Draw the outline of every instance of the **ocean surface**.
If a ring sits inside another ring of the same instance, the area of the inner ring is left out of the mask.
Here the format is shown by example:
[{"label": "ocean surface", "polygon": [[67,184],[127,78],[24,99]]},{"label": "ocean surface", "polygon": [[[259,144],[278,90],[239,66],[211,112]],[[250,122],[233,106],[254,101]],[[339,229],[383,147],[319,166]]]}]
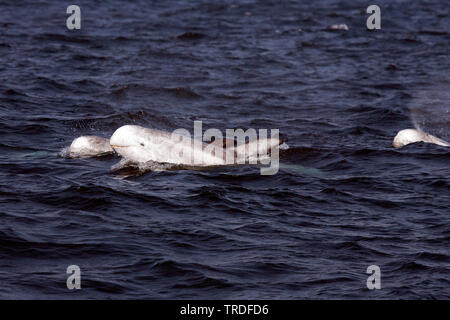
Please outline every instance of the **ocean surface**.
[{"label": "ocean surface", "polygon": [[[397,131],[416,125],[445,139],[450,138],[449,11],[446,1],[376,1],[381,9],[381,30],[368,31],[366,25],[368,1],[354,1],[76,1],[81,9],[81,30],[66,29],[68,1],[0,1],[0,299],[438,299],[450,299],[450,148],[421,143],[394,150],[391,144]],[[125,177],[110,171],[120,159],[114,156],[84,159],[67,159],[57,154],[81,134],[108,137],[121,125],[132,124],[168,131],[183,127],[192,132],[195,119],[203,121],[203,129],[252,128],[277,129],[290,148],[280,153],[279,173],[263,177],[257,164],[200,170],[166,170]],[[81,290],[69,290],[66,285],[68,265],[78,265],[81,270]],[[379,265],[381,272],[381,290],[369,290],[366,285],[369,265]],[[331,24],[346,24],[350,30],[330,30]]]}]

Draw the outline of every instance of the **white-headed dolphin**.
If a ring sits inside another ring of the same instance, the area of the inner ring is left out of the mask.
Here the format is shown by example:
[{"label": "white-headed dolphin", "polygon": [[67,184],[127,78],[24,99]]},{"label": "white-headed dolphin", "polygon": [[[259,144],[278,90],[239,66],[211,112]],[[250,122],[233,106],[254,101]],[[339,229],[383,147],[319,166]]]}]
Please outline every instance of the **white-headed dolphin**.
[{"label": "white-headed dolphin", "polygon": [[281,141],[273,138],[256,140],[234,147],[234,140],[232,146],[228,146],[230,140],[226,141],[226,148],[219,142],[207,144],[201,141],[193,139],[191,137],[175,133],[168,133],[163,131],[141,127],[136,125],[125,125],[116,130],[110,139],[110,145],[116,152],[124,158],[136,162],[145,162],[152,161],[164,163],[199,166],[207,166],[228,165],[238,163],[242,163],[259,155],[266,155],[271,149],[280,145]]},{"label": "white-headed dolphin", "polygon": [[412,143],[419,142],[431,143],[436,144],[442,146],[450,147],[450,143],[440,139],[432,135],[416,129],[405,129],[398,132],[393,141],[393,147],[399,148]]},{"label": "white-headed dolphin", "polygon": [[112,153],[115,151],[111,148],[109,139],[104,138],[96,136],[82,136],[75,139],[71,144],[68,149],[65,150],[66,156],[73,158],[81,158],[97,156]]}]

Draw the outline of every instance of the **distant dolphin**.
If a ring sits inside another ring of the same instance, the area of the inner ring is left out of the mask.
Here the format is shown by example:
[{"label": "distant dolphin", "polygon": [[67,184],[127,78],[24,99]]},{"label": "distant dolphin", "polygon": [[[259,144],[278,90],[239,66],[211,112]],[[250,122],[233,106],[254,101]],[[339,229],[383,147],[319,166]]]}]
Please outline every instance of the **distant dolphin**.
[{"label": "distant dolphin", "polygon": [[113,153],[115,151],[111,148],[109,139],[104,138],[95,136],[82,136],[75,139],[68,148],[63,151],[66,156],[72,158],[81,158],[97,156]]},{"label": "distant dolphin", "polygon": [[180,134],[166,132],[158,130],[145,128],[135,125],[125,125],[116,130],[111,137],[110,142],[111,147],[120,155],[126,159],[139,163],[151,161],[184,165],[203,166],[211,166],[237,164],[243,163],[246,161],[253,161],[260,155],[266,155],[272,148],[277,147],[282,143],[279,139],[272,138],[255,140],[249,142],[238,146],[234,149],[234,140],[232,148],[228,147],[229,141],[226,142],[227,146],[225,149],[221,141],[215,142],[208,144],[202,142]]},{"label": "distant dolphin", "polygon": [[436,144],[442,146],[450,147],[450,143],[449,143],[434,136],[426,133],[420,130],[414,129],[405,129],[398,132],[393,141],[393,148],[399,148],[412,143],[419,142],[431,143]]}]

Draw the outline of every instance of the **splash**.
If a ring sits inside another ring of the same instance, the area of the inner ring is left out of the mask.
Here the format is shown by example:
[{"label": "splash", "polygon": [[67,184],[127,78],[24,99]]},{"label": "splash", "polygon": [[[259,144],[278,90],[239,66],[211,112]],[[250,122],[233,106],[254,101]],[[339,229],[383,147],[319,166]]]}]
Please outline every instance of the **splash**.
[{"label": "splash", "polygon": [[411,120],[416,129],[423,131],[446,141],[450,141],[450,83],[446,82],[443,82],[427,89],[418,91],[415,93],[415,97],[411,104]]},{"label": "splash", "polygon": [[111,172],[123,178],[136,177],[144,174],[148,172],[154,171],[159,172],[157,171],[175,170],[186,169],[179,165],[172,164],[168,163],[161,163],[153,161],[141,162],[135,162],[125,158],[122,158],[119,162],[111,167]]}]

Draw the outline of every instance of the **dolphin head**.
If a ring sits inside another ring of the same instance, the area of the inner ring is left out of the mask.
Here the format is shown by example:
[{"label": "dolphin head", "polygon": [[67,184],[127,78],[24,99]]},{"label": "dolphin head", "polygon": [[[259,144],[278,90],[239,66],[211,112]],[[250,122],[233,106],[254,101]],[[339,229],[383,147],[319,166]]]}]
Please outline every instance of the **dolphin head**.
[{"label": "dolphin head", "polygon": [[412,143],[418,142],[425,141],[425,137],[426,138],[424,133],[418,130],[414,129],[405,129],[398,132],[393,141],[393,147],[395,148],[399,148]]},{"label": "dolphin head", "polygon": [[109,140],[101,137],[93,136],[82,136],[77,138],[73,141],[68,149],[68,156],[74,158],[81,157],[79,158],[98,156],[108,154],[113,152],[109,144]]},{"label": "dolphin head", "polygon": [[110,139],[110,146],[121,156],[125,158],[132,159],[138,162],[143,162],[148,161],[148,151],[150,150],[152,137],[148,129],[135,125],[125,125],[116,130],[113,134]]}]

